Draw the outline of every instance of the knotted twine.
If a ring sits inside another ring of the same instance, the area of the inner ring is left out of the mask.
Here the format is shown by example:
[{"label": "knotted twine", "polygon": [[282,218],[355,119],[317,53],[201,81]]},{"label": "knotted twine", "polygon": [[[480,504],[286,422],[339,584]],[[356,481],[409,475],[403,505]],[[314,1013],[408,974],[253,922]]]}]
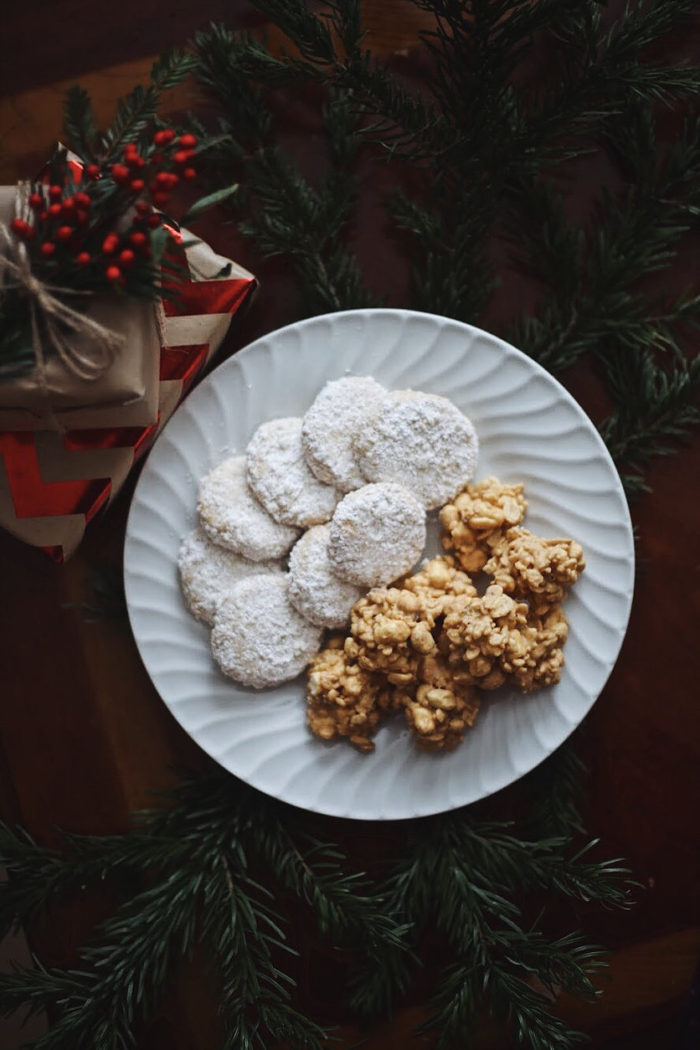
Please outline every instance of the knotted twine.
[{"label": "knotted twine", "polygon": [[[88,293],[44,282],[34,275],[25,243],[13,235],[5,223],[0,221],[0,307],[8,292],[19,290],[25,297],[29,305],[32,346],[35,355],[37,378],[47,403],[48,415],[55,426],[58,422],[51,406],[51,394],[48,383],[46,357],[48,353],[55,353],[68,372],[80,379],[92,382],[101,377],[113,363],[117,350],[123,345],[124,337],[68,305],[60,297]],[[15,204],[15,215],[20,218],[29,213],[28,198],[29,183],[19,183]],[[81,336],[90,341],[85,348],[80,347]]]}]

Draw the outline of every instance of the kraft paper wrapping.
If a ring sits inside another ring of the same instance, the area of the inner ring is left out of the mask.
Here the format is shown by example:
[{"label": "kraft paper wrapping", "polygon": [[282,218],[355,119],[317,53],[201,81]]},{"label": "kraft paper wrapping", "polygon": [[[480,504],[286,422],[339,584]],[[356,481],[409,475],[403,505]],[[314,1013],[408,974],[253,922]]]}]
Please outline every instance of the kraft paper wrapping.
[{"label": "kraft paper wrapping", "polygon": [[[37,370],[8,382],[0,382],[0,429],[29,430],[148,425],[156,421],[158,410],[158,377],[163,313],[161,305],[108,295],[90,296],[86,314],[106,327],[124,335],[124,345],[108,369],[96,380],[86,380],[74,375],[56,355],[48,355],[43,376]],[[16,187],[2,186],[0,190],[0,220],[8,225],[13,217]]]},{"label": "kraft paper wrapping", "polygon": [[[156,356],[158,371],[156,386],[158,406],[155,420],[147,425],[132,425],[123,413],[115,425],[103,426],[105,414],[100,411],[98,427],[72,427],[65,431],[0,430],[0,527],[27,543],[40,547],[60,562],[69,557],[78,548],[88,522],[115,497],[135,463],[143,456],[174,410],[218,349],[230,326],[233,315],[248,301],[258,285],[253,275],[215,252],[202,241],[184,247],[191,278],[183,284],[176,302],[165,301],[162,343]],[[192,235],[183,230],[182,238],[186,246]]]}]

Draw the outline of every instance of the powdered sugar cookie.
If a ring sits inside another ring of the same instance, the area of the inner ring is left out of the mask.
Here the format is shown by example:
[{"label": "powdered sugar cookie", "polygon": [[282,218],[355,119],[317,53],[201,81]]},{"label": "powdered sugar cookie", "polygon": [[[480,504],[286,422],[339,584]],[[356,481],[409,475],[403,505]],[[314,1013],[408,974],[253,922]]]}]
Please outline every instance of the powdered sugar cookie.
[{"label": "powdered sugar cookie", "polygon": [[340,495],[334,488],[319,481],[307,466],[301,441],[302,420],[298,417],[285,417],[271,420],[258,427],[247,448],[246,458],[248,483],[264,507],[275,520],[284,524],[305,528],[328,521],[332,515]]},{"label": "powdered sugar cookie", "polygon": [[323,630],[312,625],[299,614],[288,599],[288,575],[266,574],[244,579],[235,584],[230,594],[218,606],[211,635],[212,655],[223,673],[242,684],[259,689],[277,685],[297,676],[319,649]]},{"label": "powdered sugar cookie", "polygon": [[363,589],[341,579],[333,573],[328,557],[328,545],[331,527],[325,524],[310,528],[298,541],[292,549],[289,560],[289,598],[297,610],[310,622],[322,627],[339,628],[347,625],[351,607],[363,596]]},{"label": "powdered sugar cookie", "polygon": [[358,464],[353,442],[388,391],[370,376],[348,376],[326,383],[302,419],[302,443],[308,465],[318,478],[345,493],[365,485],[366,480]]},{"label": "powdered sugar cookie", "polygon": [[251,491],[246,480],[246,460],[244,456],[227,458],[211,470],[200,483],[197,507],[202,528],[212,541],[253,561],[263,561],[282,557],[288,551],[299,535],[299,530],[273,520]]},{"label": "powdered sugar cookie", "polygon": [[410,390],[398,390],[387,394],[364,429],[356,437],[356,448],[359,465],[370,482],[396,482],[409,488],[428,509],[441,506],[456,495],[472,477],[478,461],[478,439],[471,421],[446,397]]},{"label": "powdered sugar cookie", "polygon": [[189,611],[198,619],[208,624],[212,624],[217,606],[230,592],[234,584],[248,576],[264,573],[283,572],[281,563],[272,561],[258,562],[251,561],[212,542],[202,528],[198,527],[188,534],[181,543],[178,560],[182,592]]},{"label": "powdered sugar cookie", "polygon": [[328,555],[332,571],[345,580],[362,587],[372,587],[387,584],[410,570],[422,554],[426,539],[425,511],[415,496],[405,487],[392,483],[377,483],[367,485],[346,495],[338,505],[330,525]]}]

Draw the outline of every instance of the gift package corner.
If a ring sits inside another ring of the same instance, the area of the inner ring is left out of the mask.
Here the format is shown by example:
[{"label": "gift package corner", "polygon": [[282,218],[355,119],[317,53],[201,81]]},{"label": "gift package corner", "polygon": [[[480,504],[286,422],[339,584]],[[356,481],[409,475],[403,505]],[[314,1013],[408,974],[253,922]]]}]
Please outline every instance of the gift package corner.
[{"label": "gift package corner", "polygon": [[177,283],[175,294],[155,303],[142,301],[96,302],[89,308],[124,337],[122,348],[108,372],[95,383],[82,382],[62,372],[61,363],[50,360],[39,382],[35,373],[0,384],[0,526],[20,540],[42,549],[56,561],[66,560],[79,546],[88,523],[113,500],[132,470],[221,345],[235,315],[249,302],[259,285],[255,276],[182,230],[174,237],[174,250],[180,253],[186,276]]}]

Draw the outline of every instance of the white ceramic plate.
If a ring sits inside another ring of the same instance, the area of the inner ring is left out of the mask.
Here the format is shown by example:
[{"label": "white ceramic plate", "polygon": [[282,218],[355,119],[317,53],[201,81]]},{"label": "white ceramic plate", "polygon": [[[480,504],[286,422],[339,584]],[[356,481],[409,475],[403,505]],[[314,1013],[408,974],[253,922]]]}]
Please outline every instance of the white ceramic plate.
[{"label": "white ceramic plate", "polygon": [[[614,464],[588,417],[559,383],[517,349],[479,329],[439,316],[408,311],[379,309],[334,313],[294,324],[257,340],[213,371],[177,410],[153,448],[136,487],[128,523],[125,552],[125,586],[132,628],[144,665],[169,710],[195,741],[227,770],[264,792],[311,811],[359,819],[402,819],[438,813],[484,798],[531,770],[565,740],[595,702],[617,658],[627,625],[633,590],[633,539],[627,505]],[[558,685],[526,696],[502,691],[486,699],[476,725],[459,748],[445,756],[420,753],[399,717],[379,730],[373,754],[361,755],[345,743],[323,744],[305,728],[304,678],[258,693],[235,685],[215,668],[208,646],[209,631],[187,612],[180,593],[176,563],[180,540],[196,523],[195,503],[199,478],[226,455],[242,453],[258,424],[273,417],[303,414],[325,382],[349,373],[371,375],[391,389],[410,387],[448,396],[472,419],[481,440],[477,479],[493,474],[508,482],[524,481],[529,506],[525,526],[542,536],[572,536],[584,546],[588,567],[565,603],[570,626],[563,677]]]}]

